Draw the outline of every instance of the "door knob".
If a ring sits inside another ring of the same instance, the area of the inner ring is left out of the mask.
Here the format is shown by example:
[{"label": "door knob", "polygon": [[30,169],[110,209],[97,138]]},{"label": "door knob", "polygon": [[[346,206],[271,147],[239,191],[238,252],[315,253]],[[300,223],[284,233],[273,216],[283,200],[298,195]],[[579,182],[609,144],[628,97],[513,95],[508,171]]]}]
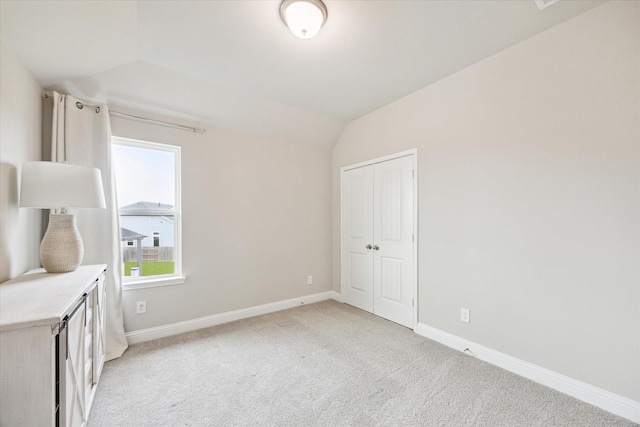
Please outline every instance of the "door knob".
[{"label": "door knob", "polygon": [[379,250],[379,246],[377,245],[375,245],[371,248],[373,248],[373,250]]},{"label": "door knob", "polygon": [[364,247],[366,247],[366,249],[372,249],[372,245],[370,244],[368,244]]}]

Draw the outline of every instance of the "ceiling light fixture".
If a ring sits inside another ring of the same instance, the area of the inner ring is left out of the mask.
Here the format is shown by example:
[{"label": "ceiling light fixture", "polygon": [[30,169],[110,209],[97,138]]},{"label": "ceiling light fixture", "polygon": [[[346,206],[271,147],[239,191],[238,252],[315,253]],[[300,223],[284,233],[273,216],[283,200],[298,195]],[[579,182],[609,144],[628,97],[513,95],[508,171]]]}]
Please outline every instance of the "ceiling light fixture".
[{"label": "ceiling light fixture", "polygon": [[327,20],[327,8],[321,0],[284,0],[280,7],[280,14],[281,18],[295,36],[304,39],[312,38],[316,35]]}]

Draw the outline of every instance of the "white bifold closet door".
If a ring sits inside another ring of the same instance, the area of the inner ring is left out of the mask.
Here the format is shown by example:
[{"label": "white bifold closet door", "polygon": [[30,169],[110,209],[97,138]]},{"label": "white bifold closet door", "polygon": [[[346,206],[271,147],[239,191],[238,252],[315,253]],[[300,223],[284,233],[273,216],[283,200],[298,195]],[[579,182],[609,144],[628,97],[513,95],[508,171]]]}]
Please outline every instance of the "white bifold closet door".
[{"label": "white bifold closet door", "polygon": [[342,171],[342,283],[345,302],[349,304],[410,328],[414,328],[414,291],[415,285],[414,242],[414,156],[408,156]]}]

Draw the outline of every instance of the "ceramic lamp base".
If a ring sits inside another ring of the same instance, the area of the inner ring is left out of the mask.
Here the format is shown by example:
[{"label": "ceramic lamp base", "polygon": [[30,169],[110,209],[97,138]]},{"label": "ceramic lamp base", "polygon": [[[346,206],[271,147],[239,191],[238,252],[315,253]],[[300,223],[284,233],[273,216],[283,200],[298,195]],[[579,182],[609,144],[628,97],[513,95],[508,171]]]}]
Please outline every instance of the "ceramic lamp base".
[{"label": "ceramic lamp base", "polygon": [[51,213],[49,217],[49,222],[48,227],[40,247],[40,261],[45,270],[50,273],[58,273],[75,271],[82,261],[84,250],[83,242],[76,226],[76,220],[74,214],[55,214]]}]

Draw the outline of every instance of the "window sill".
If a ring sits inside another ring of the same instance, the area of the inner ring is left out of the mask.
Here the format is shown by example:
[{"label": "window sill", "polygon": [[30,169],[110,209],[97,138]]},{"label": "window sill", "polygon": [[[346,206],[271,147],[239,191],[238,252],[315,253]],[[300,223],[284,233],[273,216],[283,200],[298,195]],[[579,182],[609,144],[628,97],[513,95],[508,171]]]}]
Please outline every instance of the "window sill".
[{"label": "window sill", "polygon": [[146,279],[139,279],[129,280],[123,279],[122,290],[125,291],[149,288],[183,284],[187,280],[187,276],[171,276],[167,277],[158,277]]}]

